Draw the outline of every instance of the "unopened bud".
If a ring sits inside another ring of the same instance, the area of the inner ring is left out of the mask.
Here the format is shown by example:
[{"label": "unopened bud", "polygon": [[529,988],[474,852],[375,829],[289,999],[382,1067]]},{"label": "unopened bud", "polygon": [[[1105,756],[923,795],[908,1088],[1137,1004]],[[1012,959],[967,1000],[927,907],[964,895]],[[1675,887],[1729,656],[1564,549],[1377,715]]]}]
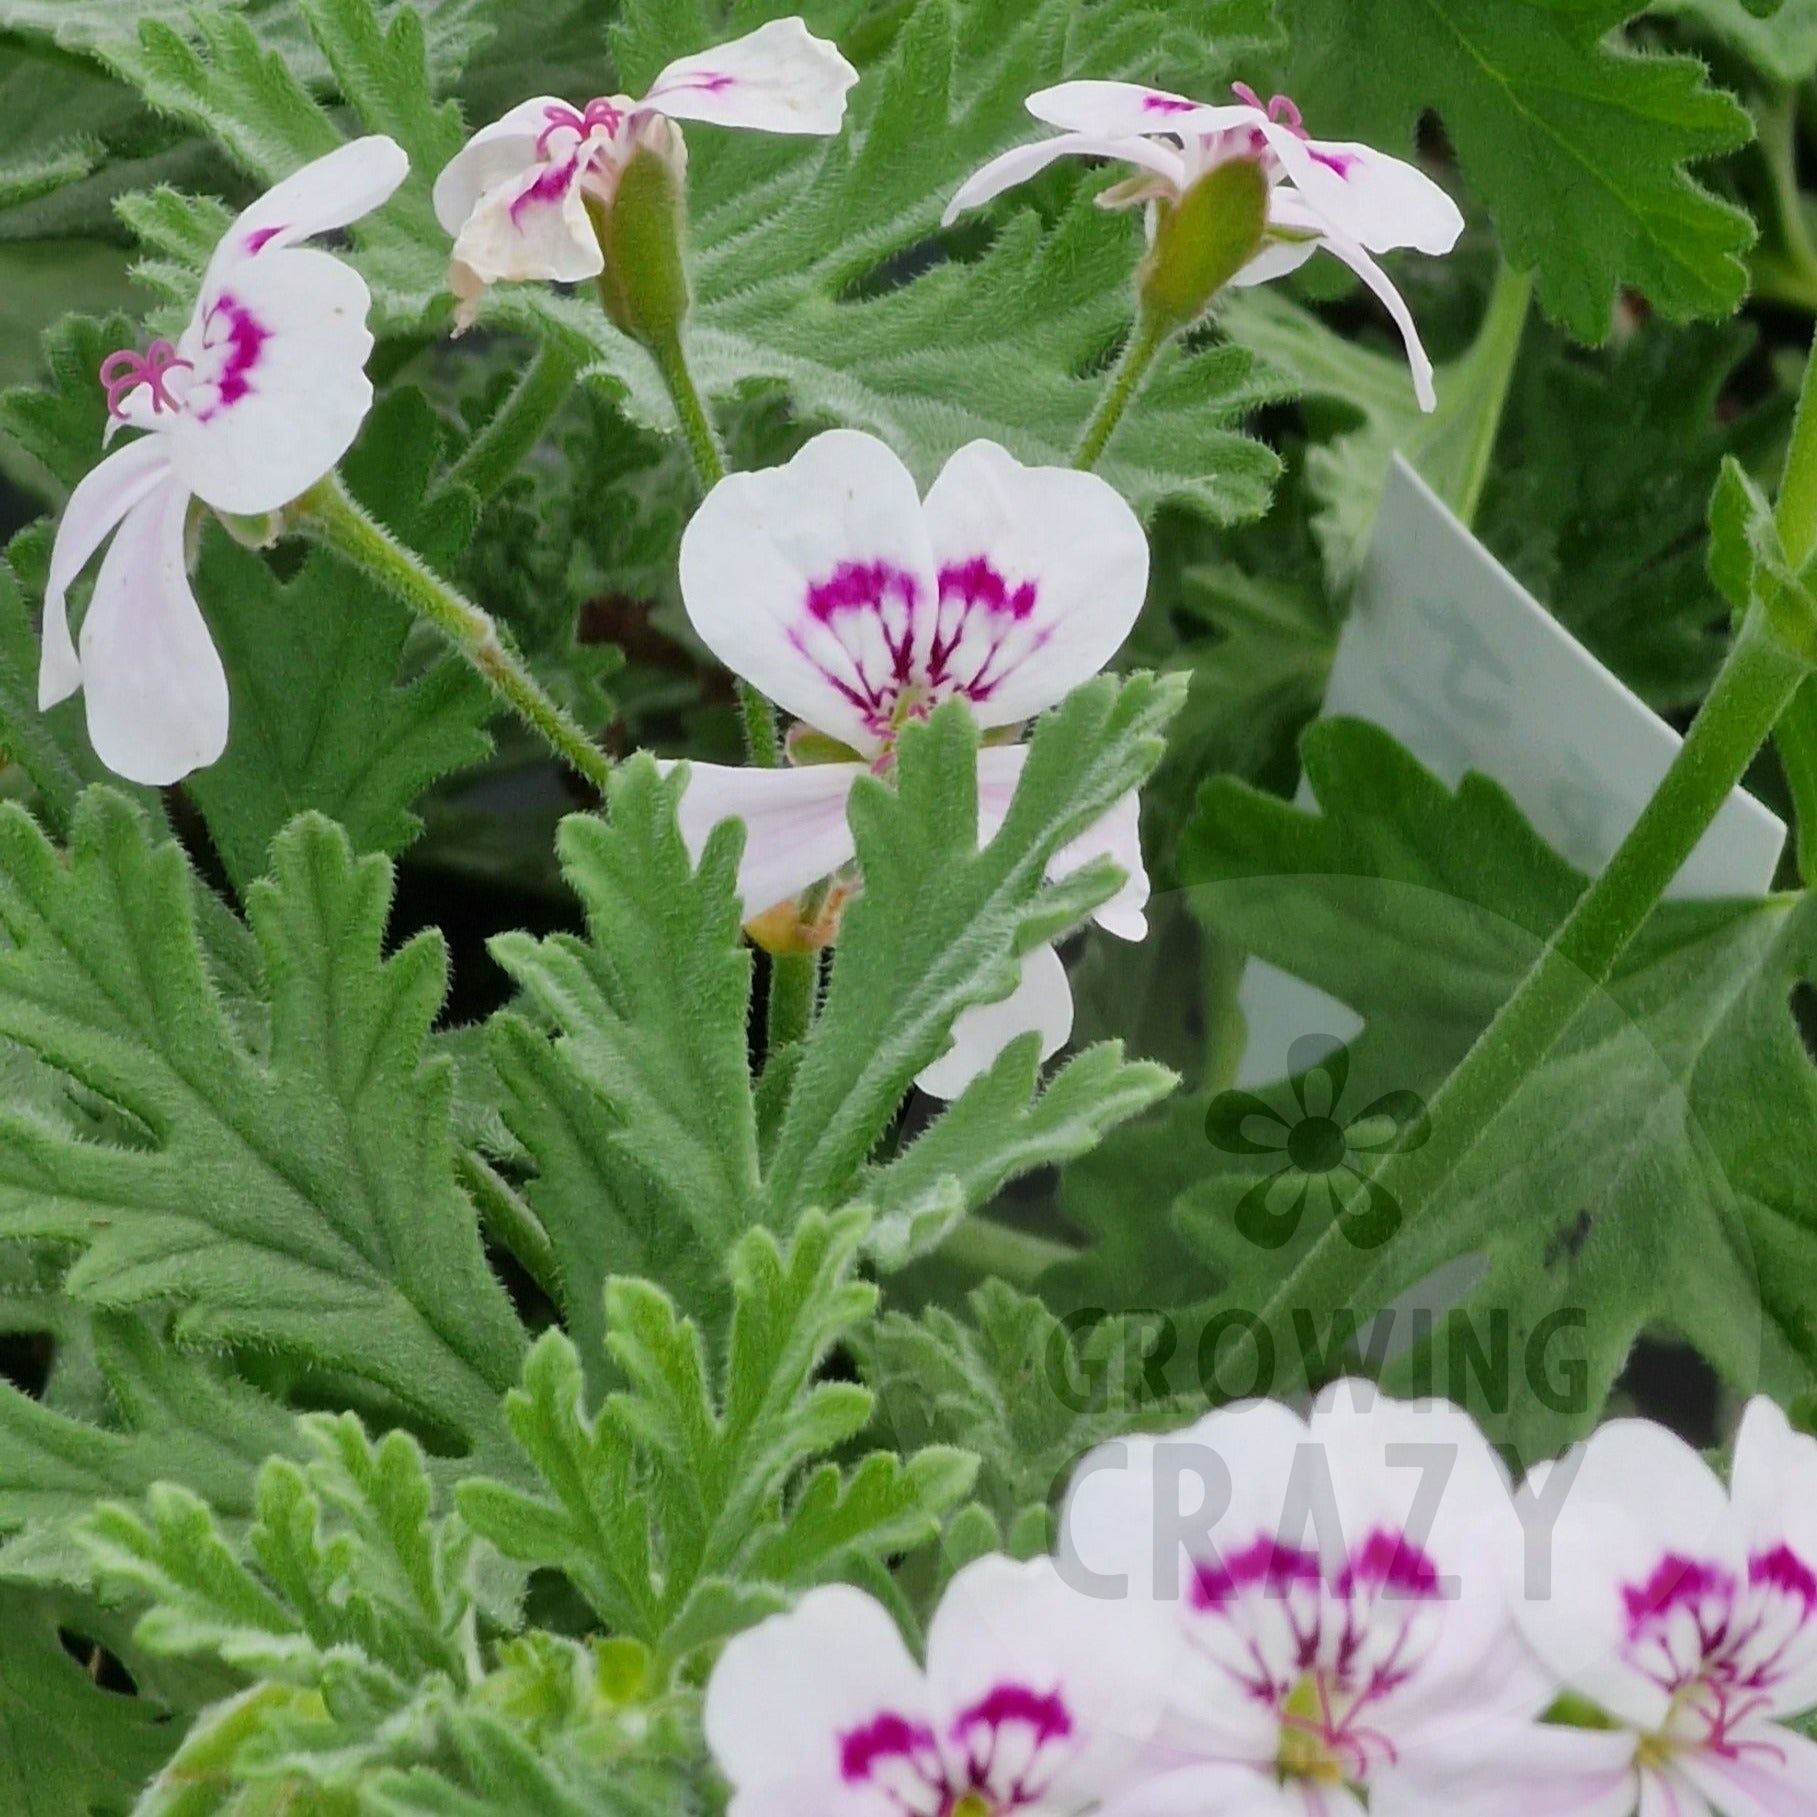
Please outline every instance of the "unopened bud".
[{"label": "unopened bud", "polygon": [[1257,255],[1266,233],[1269,184],[1260,163],[1248,157],[1234,157],[1212,167],[1177,198],[1156,201],[1153,240],[1137,276],[1141,304],[1148,317],[1172,331],[1187,329],[1202,316],[1218,293]]},{"label": "unopened bud", "polygon": [[686,151],[679,130],[663,116],[651,115],[638,124],[638,140],[619,170],[610,201],[588,196],[585,202],[605,261],[597,286],[606,315],[620,331],[652,349],[675,343],[690,303],[685,257],[686,199]]}]

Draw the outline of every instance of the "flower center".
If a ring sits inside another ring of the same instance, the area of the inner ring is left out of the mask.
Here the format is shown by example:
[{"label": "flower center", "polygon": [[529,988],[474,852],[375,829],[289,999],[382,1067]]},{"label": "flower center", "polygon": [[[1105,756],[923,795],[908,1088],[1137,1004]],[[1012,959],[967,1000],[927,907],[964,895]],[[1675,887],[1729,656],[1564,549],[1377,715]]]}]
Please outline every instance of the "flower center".
[{"label": "flower center", "polygon": [[1334,1786],[1342,1785],[1347,1775],[1337,1749],[1337,1737],[1329,1721],[1326,1691],[1317,1675],[1309,1674],[1301,1679],[1286,1701],[1282,1711],[1282,1729],[1277,1758],[1277,1770],[1284,1780],[1299,1780]]},{"label": "flower center", "polygon": [[167,408],[174,412],[181,408],[180,399],[172,393],[167,382],[171,374],[178,370],[192,370],[192,363],[179,357],[173,343],[165,338],[150,343],[143,353],[131,348],[117,349],[100,364],[98,376],[105,390],[108,413],[111,417],[124,418],[124,400],[141,386],[149,388],[153,413],[158,414]]}]

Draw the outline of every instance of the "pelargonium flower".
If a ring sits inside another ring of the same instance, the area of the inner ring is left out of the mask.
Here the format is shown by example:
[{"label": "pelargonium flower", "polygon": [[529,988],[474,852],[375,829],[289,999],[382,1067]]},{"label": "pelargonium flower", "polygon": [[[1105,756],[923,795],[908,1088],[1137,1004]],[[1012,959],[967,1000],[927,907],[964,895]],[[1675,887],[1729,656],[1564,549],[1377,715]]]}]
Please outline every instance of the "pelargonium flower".
[{"label": "pelargonium flower", "polygon": [[1616,1726],[1593,1738],[1603,1747],[1603,1770],[1572,1799],[1547,1807],[1565,1817],[1623,1817],[1637,1802],[1647,1817],[1786,1817],[1817,1810],[1817,1744],[1787,1727],[1787,1720],[1817,1706],[1817,1441],[1793,1432],[1775,1404],[1761,1397],[1748,1407],[1736,1443],[1728,1490],[1698,1453],[1662,1427],[1639,1420],[1612,1421],[1569,1455],[1530,1478],[1537,1558],[1547,1577],[1526,1583],[1515,1612],[1542,1664]]},{"label": "pelargonium flower", "polygon": [[647,145],[679,161],[686,153],[672,122],[693,121],[785,134],[831,135],[839,132],[857,73],[833,45],[810,34],[800,17],[771,21],[745,37],[668,65],[640,101],[621,94],[593,99],[578,107],[557,97],[535,96],[479,131],[444,169],[433,188],[436,216],[456,241],[450,283],[467,323],[485,289],[496,282],[532,279],[577,282],[600,276],[605,261],[586,205],[611,206],[621,174],[635,151]]},{"label": "pelargonium flower", "polygon": [[[748,921],[853,859],[846,800],[859,775],[887,771],[901,726],[948,700],[964,700],[985,729],[1010,728],[1052,706],[1105,665],[1135,622],[1146,592],[1149,550],[1138,519],[1114,489],[1098,477],[1066,469],[1025,467],[993,443],[975,442],[954,455],[922,501],[910,472],[881,441],[853,430],[822,433],[782,468],[731,476],[711,492],[684,535],[679,566],[683,599],[696,632],[723,663],[806,724],[850,751],[850,759],[777,770],[692,763],[680,810],[681,829],[696,856],[720,821],[741,817],[749,828],[738,883]],[[1022,984],[1009,999],[969,1011],[955,1025],[952,1048],[920,1077],[925,1090],[952,1096],[1019,1031],[1040,1029],[1045,1058],[1065,1042],[1073,1013],[1064,969],[1051,948],[1039,947],[1024,963]],[[1103,854],[1121,863],[1128,881],[1095,919],[1121,938],[1141,938],[1147,892],[1133,793],[1059,854],[1050,870],[1057,877]],[[997,743],[979,753],[980,839],[989,840],[1003,823],[1027,750]]]},{"label": "pelargonium flower", "polygon": [[812,1591],[790,1612],[768,1620],[728,1643],[705,1693],[705,1731],[713,1757],[734,1789],[729,1817],[1074,1817],[1108,1808],[1105,1796],[1129,1781],[1153,1724],[1168,1656],[1166,1641],[1129,1604],[1092,1598],[1066,1587],[1047,1559],[1025,1564],[990,1556],[957,1573],[929,1626],[925,1672],[916,1665],[885,1608],[858,1590],[836,1585]]},{"label": "pelargonium flower", "polygon": [[1266,232],[1254,257],[1229,280],[1240,288],[1290,274],[1322,247],[1347,264],[1387,308],[1403,337],[1422,408],[1435,407],[1432,368],[1405,300],[1372,255],[1408,247],[1431,255],[1449,252],[1462,232],[1463,218],[1449,196],[1414,166],[1358,143],[1313,140],[1306,131],[1298,108],[1284,95],[1263,104],[1253,91],[1239,84],[1237,104],[1214,105],[1130,83],[1076,80],[1039,92],[1026,103],[1034,117],[1061,130],[1059,136],[1011,149],[980,169],[957,191],[946,213],[948,221],[1029,179],[1058,159],[1074,155],[1115,159],[1135,166],[1138,174],[1099,197],[1106,206],[1150,206],[1177,202],[1207,173],[1237,158],[1257,162],[1270,185]]},{"label": "pelargonium flower", "polygon": [[[84,689],[91,743],[109,769],[140,784],[168,784],[217,759],[227,743],[229,708],[226,675],[187,578],[186,527],[192,498],[231,515],[259,515],[285,506],[331,469],[352,443],[370,406],[368,288],[348,264],[298,242],[353,222],[384,203],[407,174],[407,158],[391,139],[377,136],[354,141],[297,171],[236,218],[211,257],[190,322],[178,339],[113,353],[100,369],[109,407],[108,441],[122,426],[148,432],[104,459],[74,490],[57,531],[47,585],[39,693],[41,709]],[[66,590],[111,533],[76,647],[66,620]]]},{"label": "pelargonium flower", "polygon": [[1430,1817],[1436,1812],[1522,1817],[1555,1810],[1554,1791],[1575,1786],[1584,1767],[1583,1737],[1532,1721],[1552,1693],[1520,1643],[1502,1573],[1522,1542],[1509,1482],[1495,1454],[1468,1415],[1444,1402],[1393,1402],[1364,1382],[1340,1382],[1320,1396],[1308,1419],[1273,1401],[1231,1405],[1172,1437],[1134,1437],[1100,1449],[1079,1467],[1063,1513],[1064,1576],[1105,1596],[1124,1590],[1168,1609],[1183,1643],[1157,1744],[1171,1764],[1114,1806],[1118,1817],[1357,1817]]}]

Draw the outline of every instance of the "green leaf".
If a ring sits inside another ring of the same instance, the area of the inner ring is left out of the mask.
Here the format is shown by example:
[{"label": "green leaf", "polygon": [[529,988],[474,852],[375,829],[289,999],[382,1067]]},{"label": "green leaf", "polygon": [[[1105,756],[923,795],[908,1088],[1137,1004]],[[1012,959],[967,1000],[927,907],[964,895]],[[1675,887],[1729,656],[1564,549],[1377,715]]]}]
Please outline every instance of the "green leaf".
[{"label": "green leaf", "polygon": [[1013,1041],[929,1129],[892,1158],[866,1171],[852,1191],[874,1214],[871,1250],[881,1268],[895,1269],[933,1248],[966,1214],[988,1203],[1012,1178],[1089,1153],[1108,1130],[1154,1105],[1173,1089],[1178,1080],[1165,1066],[1124,1060],[1121,1042],[1102,1042],[1078,1054],[1039,1091],[1039,1059],[1034,1036]]},{"label": "green leaf", "polygon": [[1817,0],[1787,0],[1768,11],[1745,0],[1654,0],[1649,10],[1655,15],[1681,19],[1697,23],[1775,82],[1797,86],[1817,73]]},{"label": "green leaf", "polygon": [[174,1738],[155,1704],[128,1694],[101,1689],[59,1643],[57,1604],[49,1598],[8,1588],[0,1593],[0,1805],[13,1817],[125,1817],[143,1780],[161,1765]]},{"label": "green leaf", "polygon": [[1085,1450],[1133,1430],[1185,1423],[1203,1406],[1174,1396],[1166,1381],[1160,1329],[1147,1322],[1095,1312],[1062,1319],[1039,1300],[992,1280],[970,1294],[964,1319],[936,1306],[911,1316],[893,1312],[880,1319],[863,1346],[868,1372],[878,1384],[880,1411],[896,1443],[906,1448],[947,1441],[983,1459],[979,1498],[1004,1533],[1043,1527],[1046,1512]]},{"label": "green leaf", "polygon": [[[267,562],[217,532],[209,541],[195,586],[230,678],[231,736],[225,756],[187,783],[233,881],[242,892],[266,870],[272,838],[296,815],[312,810],[339,822],[357,851],[397,851],[422,830],[411,805],[437,778],[485,757],[492,697],[468,664],[444,654],[400,681],[414,620],[407,610],[335,557],[313,551],[289,581],[280,580]],[[430,560],[446,560],[464,541],[471,520],[425,502],[441,441],[436,420],[419,393],[392,393],[375,410],[344,472],[361,501]]]},{"label": "green leaf", "polygon": [[800,1206],[841,1202],[915,1076],[943,1051],[953,1019],[967,1003],[1006,995],[1016,979],[1016,954],[1069,930],[1114,888],[1110,867],[1091,866],[1056,885],[1043,883],[1045,868],[1058,849],[1145,777],[1160,757],[1162,732],[1184,693],[1181,680],[1136,676],[1121,684],[1104,677],[1082,688],[1038,724],[1009,817],[987,848],[977,850],[975,729],[963,708],[948,706],[902,735],[895,788],[866,777],[854,789],[849,810],[866,887],[846,916],[823,1009],[792,1086],[766,1179],[772,1221],[785,1227]]},{"label": "green leaf", "polygon": [[1605,338],[1617,287],[1637,287],[1669,319],[1729,315],[1746,294],[1744,254],[1754,235],[1748,218],[1692,181],[1686,166],[1733,149],[1750,137],[1749,117],[1733,99],[1708,85],[1702,65],[1689,58],[1638,53],[1623,43],[1618,30],[1637,8],[1626,0],[1283,0],[1280,15],[1291,45],[1291,86],[1315,131],[1327,138],[1357,137],[1393,150],[1396,139],[1409,144],[1419,115],[1435,108],[1474,188],[1494,217],[1504,254],[1517,271],[1536,270],[1539,298],[1549,314],[1585,342]]},{"label": "green leaf", "polygon": [[856,1383],[820,1379],[826,1357],[871,1317],[876,1291],[852,1277],[865,1220],[804,1218],[786,1251],[764,1231],[745,1235],[730,1257],[733,1308],[722,1357],[712,1357],[700,1330],[648,1281],[616,1280],[607,1287],[607,1344],[625,1385],[592,1411],[576,1347],[557,1330],[540,1339],[507,1406],[512,1432],[545,1488],[534,1495],[488,1479],[463,1483],[456,1496],[463,1517],[502,1551],[526,1565],[561,1568],[611,1631],[640,1640],[668,1664],[778,1605],[780,1592],[830,1575],[853,1558],[891,1553],[933,1536],[938,1515],[970,1486],[971,1463],[944,1451],[911,1459],[875,1458],[803,1472],[864,1428],[873,1397]]},{"label": "green leaf", "polygon": [[1785,420],[1781,402],[1739,408],[1733,400],[1737,368],[1752,348],[1754,338],[1740,326],[1676,330],[1646,322],[1617,350],[1587,360],[1550,333],[1532,336],[1511,394],[1494,473],[1485,492],[1478,533],[1568,628],[1658,711],[1677,712],[1702,698],[1726,646],[1722,616],[1711,600],[1705,568],[1704,514],[1725,456],[1734,456],[1763,475],[1776,458]]},{"label": "green leaf", "polygon": [[608,1272],[639,1272],[670,1282],[692,1300],[709,1272],[717,1279],[725,1246],[758,1219],[760,1184],[746,1035],[752,961],[740,938],[735,893],[737,835],[722,828],[694,872],[675,824],[674,805],[684,784],[644,758],[622,767],[612,782],[607,820],[574,817],[559,835],[564,869],[587,911],[589,940],[501,935],[491,951],[525,992],[525,1004],[561,1030],[552,1047],[514,1011],[496,1021],[493,1054],[509,1094],[505,1117],[541,1168],[527,1195],[550,1234],[561,1267],[564,1309],[585,1354],[600,1352],[600,1290]]},{"label": "green leaf", "polygon": [[253,1478],[261,1461],[296,1444],[292,1419],[267,1398],[200,1360],[175,1352],[158,1323],[111,1313],[93,1321],[96,1361],[111,1402],[109,1424],[97,1423],[50,1407],[8,1386],[0,1387],[0,1531],[8,1535],[0,1553],[0,1568],[11,1581],[85,1583],[86,1562],[73,1540],[73,1527],[98,1499],[139,1496],[155,1482],[183,1483],[229,1520],[249,1514]]},{"label": "green leaf", "polygon": [[[1303,1307],[1309,1353],[1341,1358],[1356,1322],[1447,1267],[1455,1306],[1428,1340],[1402,1316],[1397,1382],[1428,1384],[1472,1405],[1528,1459],[1547,1453],[1594,1422],[1637,1337],[1655,1329],[1693,1344],[1737,1391],[1791,1399],[1817,1376],[1817,1227],[1801,1184],[1816,1163],[1817,1080],[1790,1007],[1817,973],[1817,928],[1808,896],[1664,905],[1612,980],[1499,1118],[1414,1237],[1359,1256],[1347,1308]],[[1208,785],[1188,849],[1200,910],[1251,951],[1339,997],[1367,1020],[1349,1055],[1342,1117],[1390,1090],[1428,1095],[1521,978],[1583,881],[1538,839],[1500,788],[1474,775],[1449,792],[1383,733],[1360,722],[1327,722],[1307,735],[1306,766],[1322,810],[1313,814],[1224,781]],[[1253,1311],[1327,1220],[1318,1195],[1290,1246],[1261,1249],[1237,1235],[1232,1214],[1259,1165],[1206,1147],[1200,1183],[1176,1215],[1206,1256],[1225,1272],[1230,1302]]]},{"label": "green leaf", "polygon": [[248,1344],[355,1379],[463,1445],[495,1441],[498,1396],[515,1372],[522,1333],[482,1254],[471,1209],[454,1182],[447,1063],[424,1065],[422,1046],[442,998],[446,973],[440,940],[422,936],[388,959],[380,956],[391,876],[382,859],[355,860],[340,832],[318,820],[298,821],[274,847],[275,877],[252,890],[249,906],[271,1015],[268,1047],[253,1048],[228,1014],[196,936],[192,878],[177,847],[153,844],[143,821],[121,797],[96,789],[77,813],[65,858],[17,807],[0,810],[0,921],[11,943],[0,955],[0,1033],[102,1096],[144,1131],[140,1144],[92,1141],[27,1114],[0,1110],[0,1233],[66,1243],[79,1251],[67,1289],[87,1303],[122,1307],[175,1299],[178,1342]]}]

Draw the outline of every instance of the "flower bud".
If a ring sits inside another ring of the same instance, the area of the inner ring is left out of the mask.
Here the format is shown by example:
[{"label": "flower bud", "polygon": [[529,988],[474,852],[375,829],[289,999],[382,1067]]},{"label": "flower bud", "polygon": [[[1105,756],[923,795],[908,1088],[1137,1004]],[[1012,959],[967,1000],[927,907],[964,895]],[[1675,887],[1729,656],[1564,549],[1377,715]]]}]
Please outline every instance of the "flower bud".
[{"label": "flower bud", "polygon": [[1234,157],[1213,166],[1177,198],[1156,200],[1152,242],[1138,274],[1138,289],[1144,314],[1170,331],[1185,330],[1200,318],[1218,293],[1260,250],[1266,230],[1269,184],[1260,163],[1249,157]]},{"label": "flower bud", "polygon": [[677,339],[691,300],[685,263],[686,202],[685,197],[686,151],[679,130],[663,115],[651,115],[637,123],[637,142],[617,172],[610,201],[588,195],[585,202],[605,262],[597,286],[606,315],[620,331],[650,348],[670,345]]}]

